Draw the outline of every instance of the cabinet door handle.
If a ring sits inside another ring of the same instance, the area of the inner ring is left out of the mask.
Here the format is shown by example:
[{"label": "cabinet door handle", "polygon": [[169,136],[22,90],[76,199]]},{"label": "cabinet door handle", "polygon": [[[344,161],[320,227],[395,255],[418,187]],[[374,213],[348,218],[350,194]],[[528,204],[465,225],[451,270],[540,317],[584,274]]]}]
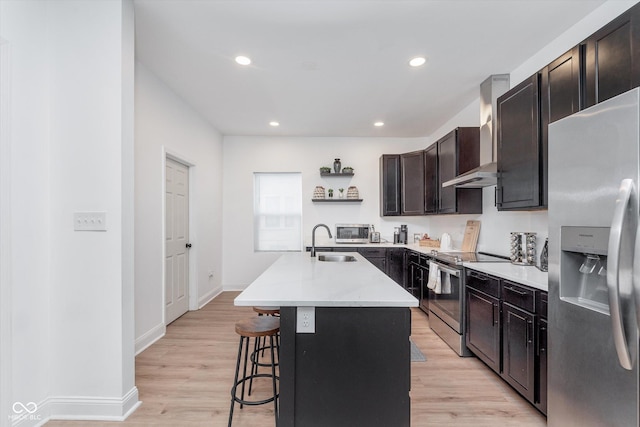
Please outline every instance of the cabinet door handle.
[{"label": "cabinet door handle", "polygon": [[499,306],[498,304],[494,303],[493,304],[493,314],[492,312],[493,318],[493,323],[494,325],[498,325],[499,323],[499,309],[498,312],[498,316],[496,316],[496,312]]},{"label": "cabinet door handle", "polygon": [[515,288],[511,287],[505,287],[505,290],[508,290],[521,296],[526,296],[527,294],[527,292],[520,291]]},{"label": "cabinet door handle", "polygon": [[471,271],[470,276],[484,282],[488,281],[488,278],[485,276],[481,275],[477,273],[472,272]]},{"label": "cabinet door handle", "polygon": [[532,338],[533,336],[533,330],[532,332],[533,326],[533,322],[530,320],[527,321],[526,335],[527,347],[529,347],[533,342]]}]

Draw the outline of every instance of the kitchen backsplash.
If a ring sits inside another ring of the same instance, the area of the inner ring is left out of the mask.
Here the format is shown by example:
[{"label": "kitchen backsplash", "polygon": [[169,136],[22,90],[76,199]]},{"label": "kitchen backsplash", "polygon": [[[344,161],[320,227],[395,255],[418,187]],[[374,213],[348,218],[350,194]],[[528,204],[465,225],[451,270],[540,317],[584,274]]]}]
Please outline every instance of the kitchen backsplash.
[{"label": "kitchen backsplash", "polygon": [[408,224],[409,238],[411,242],[415,233],[428,233],[431,238],[439,238],[445,231],[451,235],[454,249],[460,249],[463,239],[467,220],[479,220],[481,224],[477,250],[508,256],[510,249],[510,232],[537,232],[538,247],[541,248],[548,233],[547,210],[537,211],[498,212],[494,204],[494,197],[495,185],[483,189],[483,215],[443,215],[412,217],[379,217],[372,222],[381,233],[381,237],[393,241],[393,229],[401,224]]}]

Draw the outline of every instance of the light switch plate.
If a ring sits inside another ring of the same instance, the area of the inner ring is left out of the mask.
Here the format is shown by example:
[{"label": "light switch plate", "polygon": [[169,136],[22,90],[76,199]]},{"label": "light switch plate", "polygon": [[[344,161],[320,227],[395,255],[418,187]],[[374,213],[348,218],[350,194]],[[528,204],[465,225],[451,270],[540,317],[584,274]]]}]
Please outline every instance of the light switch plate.
[{"label": "light switch plate", "polygon": [[315,307],[297,307],[297,322],[296,333],[315,333]]},{"label": "light switch plate", "polygon": [[74,231],[106,231],[106,212],[74,212]]}]

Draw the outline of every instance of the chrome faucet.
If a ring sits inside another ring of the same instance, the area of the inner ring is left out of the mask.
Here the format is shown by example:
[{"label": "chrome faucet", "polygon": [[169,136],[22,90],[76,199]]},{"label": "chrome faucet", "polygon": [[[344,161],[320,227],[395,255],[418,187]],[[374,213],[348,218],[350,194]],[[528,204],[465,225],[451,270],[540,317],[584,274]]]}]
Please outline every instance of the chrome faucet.
[{"label": "chrome faucet", "polygon": [[318,227],[322,227],[326,228],[327,232],[328,232],[329,238],[333,238],[330,230],[328,226],[324,224],[318,224],[313,228],[312,235],[312,244],[310,252],[310,256],[312,257],[316,257],[315,240],[315,234],[316,230]]}]

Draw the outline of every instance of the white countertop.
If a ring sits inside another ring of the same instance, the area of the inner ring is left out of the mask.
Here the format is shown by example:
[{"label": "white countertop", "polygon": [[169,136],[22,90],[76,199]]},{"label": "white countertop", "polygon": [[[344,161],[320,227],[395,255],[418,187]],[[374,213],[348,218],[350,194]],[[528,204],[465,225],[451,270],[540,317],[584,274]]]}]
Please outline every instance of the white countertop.
[{"label": "white countertop", "polygon": [[[499,263],[471,263],[467,262],[462,265],[467,268],[472,269],[530,286],[544,291],[548,291],[548,273],[540,271],[536,266],[522,266],[509,263],[511,262]],[[379,247],[383,248],[396,247],[408,249],[428,255],[430,255],[433,248],[420,245],[416,243],[404,244],[382,243],[344,244],[340,244],[326,241],[316,246],[336,248],[351,248],[363,247],[372,248]]]},{"label": "white countertop", "polygon": [[[357,252],[348,252],[344,254],[356,257],[356,262],[323,262],[311,257],[308,252],[284,254],[236,298],[234,304],[238,306],[302,306],[325,307],[417,307],[419,301]],[[339,252],[332,252],[327,255],[337,255]]]},{"label": "white countertop", "polygon": [[548,273],[540,271],[536,266],[525,266],[515,265],[507,262],[505,263],[464,263],[463,266],[467,268],[493,275],[548,292]]}]

